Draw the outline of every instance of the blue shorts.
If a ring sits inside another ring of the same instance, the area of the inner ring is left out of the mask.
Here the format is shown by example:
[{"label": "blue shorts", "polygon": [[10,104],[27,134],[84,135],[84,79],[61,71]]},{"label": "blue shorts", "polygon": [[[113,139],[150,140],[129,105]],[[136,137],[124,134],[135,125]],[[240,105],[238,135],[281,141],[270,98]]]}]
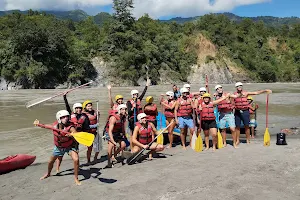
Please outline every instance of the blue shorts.
[{"label": "blue shorts", "polygon": [[219,128],[221,129],[225,129],[226,127],[226,122],[228,126],[228,127],[233,128],[235,128],[236,124],[235,126],[235,117],[233,113],[232,112],[226,113],[221,113],[220,111],[219,124]]},{"label": "blue shorts", "polygon": [[63,157],[65,153],[69,154],[71,151],[78,152],[78,148],[74,147],[64,148],[58,148],[56,145],[53,150],[53,156],[56,156]]},{"label": "blue shorts", "polygon": [[250,127],[255,127],[256,125],[256,120],[255,119],[251,119],[249,125],[250,123]]},{"label": "blue shorts", "polygon": [[183,128],[187,127],[190,128],[194,128],[194,125],[192,117],[178,117],[179,127],[179,128]]},{"label": "blue shorts", "polygon": [[250,115],[249,110],[235,110],[235,121],[236,127],[241,127],[241,122],[243,122],[244,126],[249,126],[250,119]]}]

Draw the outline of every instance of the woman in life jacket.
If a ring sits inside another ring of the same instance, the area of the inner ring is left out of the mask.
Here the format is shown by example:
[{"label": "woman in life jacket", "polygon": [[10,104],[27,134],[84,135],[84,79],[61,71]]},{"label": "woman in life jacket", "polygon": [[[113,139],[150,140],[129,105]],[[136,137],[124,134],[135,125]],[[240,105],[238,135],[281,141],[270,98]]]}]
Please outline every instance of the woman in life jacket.
[{"label": "woman in life jacket", "polygon": [[235,115],[236,133],[236,144],[238,145],[240,142],[240,132],[241,122],[243,122],[245,130],[246,136],[247,144],[250,144],[250,130],[249,125],[250,119],[249,106],[247,98],[250,95],[258,95],[264,93],[272,93],[272,91],[268,89],[253,92],[249,92],[243,91],[243,84],[240,82],[235,83],[236,91],[234,94],[235,111]]},{"label": "woman in life jacket", "polygon": [[[90,123],[88,117],[85,113],[82,113],[82,104],[80,103],[75,103],[73,106],[73,111],[71,114],[70,120],[73,124],[77,132],[89,132],[90,130]],[[63,157],[58,157],[56,164],[56,171],[58,174],[62,161]],[[69,108],[70,109],[66,96],[64,95],[65,104],[68,111]],[[78,146],[79,144],[75,141],[74,144]],[[69,110],[68,112],[70,113]]]},{"label": "woman in life jacket", "polygon": [[189,90],[186,88],[182,88],[181,91],[182,96],[178,99],[175,108],[174,113],[176,122],[179,126],[180,130],[180,134],[182,145],[184,150],[186,150],[186,141],[187,129],[191,130],[190,131],[190,137],[191,139],[194,131],[193,112],[194,107],[194,103],[190,97],[189,99]]},{"label": "woman in life jacket", "polygon": [[114,148],[118,145],[116,144],[119,143],[119,148],[114,150],[114,154],[115,156],[120,152],[124,150],[126,146],[125,139],[126,141],[125,130],[125,126],[127,110],[127,106],[124,104],[120,104],[117,108],[117,113],[113,112],[112,112],[108,118],[108,120],[106,126],[106,133],[107,131],[109,137],[108,148],[108,163],[107,167],[109,168],[113,167],[112,153]]},{"label": "woman in life jacket", "polygon": [[[197,115],[196,118],[200,119],[200,113],[199,106],[203,101],[203,97],[202,99],[203,94],[205,94],[207,90],[206,89],[205,87],[200,87],[199,90],[199,95],[197,95],[197,98],[196,98],[194,103],[195,105],[196,110],[195,108],[195,110]],[[200,127],[198,121],[199,120],[196,120],[197,133],[197,137],[201,132]]]},{"label": "woman in life jacket", "polygon": [[258,108],[259,107],[257,103],[255,103],[252,96],[248,96],[247,98],[249,105],[250,120],[249,124],[250,128],[251,126],[250,133],[253,139],[254,137],[255,139],[255,133],[256,117],[256,111]]},{"label": "woman in life jacket", "polygon": [[[163,105],[164,114],[166,118],[166,126],[168,126],[171,121],[175,119],[174,111],[176,106],[177,101],[174,98],[174,92],[170,91],[168,91],[167,93],[166,91],[167,98],[165,101],[163,97],[164,95],[163,93],[161,96],[161,102],[160,100],[162,107]],[[172,124],[168,129],[168,133],[169,143],[170,141],[168,148],[172,148],[173,142],[173,132],[176,125],[176,123],[172,123]]]},{"label": "woman in life jacket", "polygon": [[[231,94],[228,99],[226,99],[222,101],[218,104],[219,120],[219,128],[221,131],[223,142],[224,147],[228,146],[227,145],[226,138],[226,125],[227,123],[230,129],[233,142],[233,147],[236,148],[237,148],[236,141],[235,123],[235,119],[233,111],[234,107],[233,98],[232,100],[233,95]],[[216,92],[214,96],[215,96],[215,99],[219,99],[227,95],[227,92],[224,92],[222,86],[220,85],[216,85],[215,88]]]},{"label": "woman in life jacket", "polygon": [[154,140],[155,136],[157,133],[157,131],[153,124],[147,120],[147,115],[144,113],[140,113],[137,117],[138,121],[135,126],[132,138],[133,147],[132,149],[132,153],[140,152],[139,151],[144,148],[151,150],[149,154],[149,158],[151,161],[152,157],[152,153],[162,151],[164,150],[164,146],[155,142],[150,145],[152,146],[148,146],[149,143]]},{"label": "woman in life jacket", "polygon": [[110,104],[111,109],[113,110],[117,110],[118,105],[124,104],[123,103],[123,99],[124,99],[122,95],[119,94],[115,96],[115,103],[113,100],[111,93],[111,87],[112,89],[111,85],[109,85],[107,86],[108,90],[108,93]]},{"label": "woman in life jacket", "polygon": [[[74,165],[74,170],[75,184],[77,185],[81,185],[80,181],[78,179],[79,164],[78,147],[77,145],[74,145],[74,139],[72,136],[76,131],[74,125],[70,122],[69,117],[69,112],[65,110],[61,110],[56,113],[56,118],[57,120],[53,123],[53,127],[64,131],[69,132],[68,134],[56,131],[53,131],[54,139],[54,147],[52,155],[48,164],[48,170],[46,174],[42,177],[39,179],[42,180],[48,178],[51,174],[55,160],[60,157],[63,157],[65,153],[68,153],[71,157],[73,161]],[[38,120],[35,120],[34,123],[36,125],[40,123]]]},{"label": "woman in life jacket", "polygon": [[[100,117],[100,114],[96,114],[100,112],[93,109],[92,103],[90,100],[86,100],[83,104],[83,113],[85,113],[87,115],[90,122],[90,129],[89,133],[91,133],[95,135],[95,137],[97,133],[98,121],[98,117]],[[87,163],[91,163],[91,155],[93,147],[93,145],[91,145],[87,150]],[[94,161],[96,161],[98,157],[99,153],[100,152],[95,152],[94,159]]]},{"label": "woman in life jacket", "polygon": [[217,100],[213,101],[211,100],[211,96],[209,93],[205,93],[202,97],[203,98],[203,102],[199,105],[200,115],[201,116],[198,120],[199,125],[201,122],[201,126],[204,132],[205,138],[205,146],[206,146],[205,150],[208,150],[209,148],[209,134],[213,135],[212,136],[213,147],[213,151],[217,150],[216,149],[217,139],[217,126],[214,113],[214,106],[229,97],[230,94],[228,92],[227,96],[225,96]]},{"label": "woman in life jacket", "polygon": [[157,105],[152,101],[154,100],[152,96],[148,96],[146,99],[146,105],[144,107],[144,112],[147,116],[147,120],[152,123],[154,124],[155,128],[157,128],[157,122],[156,117],[158,114]]}]

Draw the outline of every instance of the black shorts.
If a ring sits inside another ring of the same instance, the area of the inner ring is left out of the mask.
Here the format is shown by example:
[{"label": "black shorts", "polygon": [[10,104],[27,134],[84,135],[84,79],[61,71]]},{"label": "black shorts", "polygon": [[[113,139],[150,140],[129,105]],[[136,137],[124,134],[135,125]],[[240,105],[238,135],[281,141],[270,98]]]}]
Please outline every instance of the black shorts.
[{"label": "black shorts", "polygon": [[122,133],[113,133],[113,138],[115,142],[118,142],[125,141],[124,134]]},{"label": "black shorts", "polygon": [[129,128],[131,131],[132,133],[135,127],[134,122],[134,118],[129,118],[128,122]]},{"label": "black shorts", "polygon": [[215,120],[204,120],[206,121],[202,120],[201,123],[201,128],[204,130],[209,130],[211,128],[217,128],[217,125]]}]

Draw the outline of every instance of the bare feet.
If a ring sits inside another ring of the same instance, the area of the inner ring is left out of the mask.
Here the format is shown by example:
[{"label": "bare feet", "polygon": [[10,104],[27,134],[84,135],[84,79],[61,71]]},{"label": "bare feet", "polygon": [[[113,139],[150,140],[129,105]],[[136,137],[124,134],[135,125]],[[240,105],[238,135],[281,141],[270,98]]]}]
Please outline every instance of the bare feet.
[{"label": "bare feet", "polygon": [[247,144],[250,144],[250,140],[247,140]]},{"label": "bare feet", "polygon": [[240,148],[235,144],[233,144],[233,147],[236,149]]},{"label": "bare feet", "polygon": [[207,147],[203,150],[205,151],[209,150],[209,147]]},{"label": "bare feet", "polygon": [[183,150],[187,150],[185,146],[182,147]]},{"label": "bare feet", "polygon": [[240,141],[237,141],[236,144],[237,147],[240,143]]},{"label": "bare feet", "polygon": [[212,149],[214,153],[216,151],[216,147],[214,147]]},{"label": "bare feet", "polygon": [[81,182],[77,179],[75,179],[75,183],[77,186],[81,185]]},{"label": "bare feet", "polygon": [[225,143],[224,142],[223,147],[226,147],[227,145],[227,143]]},{"label": "bare feet", "polygon": [[49,175],[51,174],[45,174],[44,176],[39,179],[42,180],[43,180],[51,176]]},{"label": "bare feet", "polygon": [[252,136],[253,140],[255,137],[253,134]]}]

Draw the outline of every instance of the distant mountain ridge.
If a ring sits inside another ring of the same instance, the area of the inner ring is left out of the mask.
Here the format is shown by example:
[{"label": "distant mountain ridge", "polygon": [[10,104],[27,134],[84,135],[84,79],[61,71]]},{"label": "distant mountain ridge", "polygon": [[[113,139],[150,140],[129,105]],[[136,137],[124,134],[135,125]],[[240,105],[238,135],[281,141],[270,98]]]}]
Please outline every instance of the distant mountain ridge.
[{"label": "distant mountain ridge", "polygon": [[[104,22],[112,17],[109,13],[105,12],[102,12],[94,16],[92,16],[88,15],[85,11],[81,10],[72,10],[70,11],[38,11],[41,12],[45,12],[46,14],[50,14],[55,16],[60,19],[69,19],[74,21],[77,22],[87,19],[89,17],[93,17],[95,22],[101,26]],[[297,23],[300,23],[300,18],[298,17],[284,17],[284,18],[269,16],[247,17],[242,17],[234,14],[232,13],[226,12],[224,13],[215,13],[218,15],[223,14],[229,18],[231,20],[236,22],[240,22],[245,19],[248,18],[256,22],[258,21],[262,21],[266,24],[272,26],[289,25]],[[187,22],[195,21],[196,20],[200,18],[202,16],[196,16],[194,17],[190,17],[184,18],[180,17],[172,18],[168,20],[160,20],[160,21],[169,23],[171,22],[175,22],[181,24]],[[10,10],[8,11],[0,11],[0,16],[11,14],[14,12],[18,12],[24,14],[25,14],[29,11]]]}]

